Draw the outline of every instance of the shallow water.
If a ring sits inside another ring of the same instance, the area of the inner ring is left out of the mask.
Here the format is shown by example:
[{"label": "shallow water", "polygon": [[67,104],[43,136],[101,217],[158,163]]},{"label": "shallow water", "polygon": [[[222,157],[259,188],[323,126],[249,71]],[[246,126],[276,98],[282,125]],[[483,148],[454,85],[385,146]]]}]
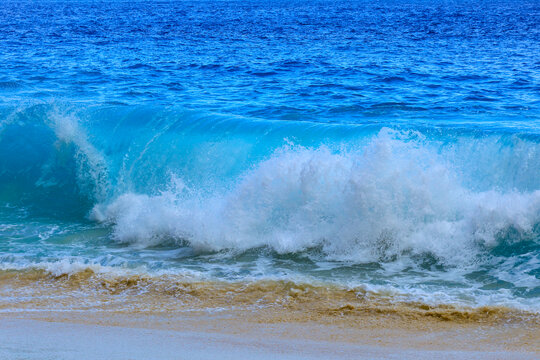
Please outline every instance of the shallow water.
[{"label": "shallow water", "polygon": [[356,289],[405,301],[472,306],[502,306],[538,312],[540,304],[540,52],[540,7],[536,1],[515,3],[502,1],[447,2],[355,1],[237,2],[233,1],[167,2],[8,1],[0,4],[0,158],[0,268],[3,272],[44,270],[52,276],[84,273],[85,269],[121,278],[133,275],[202,281],[244,283],[269,280],[335,286],[339,289]]}]

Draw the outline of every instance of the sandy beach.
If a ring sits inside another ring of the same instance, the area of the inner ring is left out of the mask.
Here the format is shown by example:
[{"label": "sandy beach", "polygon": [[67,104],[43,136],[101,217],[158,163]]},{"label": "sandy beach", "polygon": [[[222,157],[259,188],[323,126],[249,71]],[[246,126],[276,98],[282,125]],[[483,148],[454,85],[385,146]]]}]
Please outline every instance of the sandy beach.
[{"label": "sandy beach", "polygon": [[538,328],[524,325],[461,323],[434,321],[403,321],[383,315],[368,317],[351,322],[341,317],[319,321],[284,321],[266,322],[262,314],[240,311],[171,313],[73,312],[37,312],[3,313],[0,318],[0,358],[5,359],[251,359],[430,359],[436,358],[453,359],[537,359],[540,354]]}]

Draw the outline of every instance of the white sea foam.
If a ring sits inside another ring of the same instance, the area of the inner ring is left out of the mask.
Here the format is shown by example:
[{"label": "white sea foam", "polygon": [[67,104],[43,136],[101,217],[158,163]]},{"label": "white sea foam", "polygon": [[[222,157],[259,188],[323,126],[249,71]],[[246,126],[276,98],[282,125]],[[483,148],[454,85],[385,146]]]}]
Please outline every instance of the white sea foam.
[{"label": "white sea foam", "polygon": [[521,192],[496,190],[474,191],[463,185],[461,174],[445,156],[416,133],[401,133],[384,129],[366,145],[356,150],[333,151],[326,147],[310,148],[289,145],[278,150],[269,158],[245,173],[227,190],[206,197],[207,190],[186,189],[177,178],[171,188],[155,196],[131,193],[123,194],[110,202],[97,205],[90,214],[94,220],[114,224],[114,235],[117,241],[149,245],[172,239],[187,241],[193,248],[206,250],[243,249],[267,246],[281,253],[297,252],[314,247],[320,248],[327,258],[367,262],[430,253],[442,263],[452,265],[470,263],[481,253],[481,249],[496,246],[500,232],[511,228],[522,234],[530,233],[540,219],[540,191]]},{"label": "white sea foam", "polygon": [[204,273],[191,269],[165,269],[161,270],[151,269],[147,266],[141,265],[134,267],[126,264],[114,265],[103,265],[97,261],[88,261],[88,259],[77,257],[68,257],[70,256],[54,261],[36,261],[38,262],[20,260],[13,262],[4,262],[0,263],[0,270],[4,271],[17,270],[27,270],[31,269],[38,270],[42,270],[56,277],[65,275],[70,276],[89,270],[103,277],[108,277],[113,278],[135,276],[152,277],[159,278],[163,276],[174,276],[180,278],[184,281],[197,280],[204,280],[208,278]]}]

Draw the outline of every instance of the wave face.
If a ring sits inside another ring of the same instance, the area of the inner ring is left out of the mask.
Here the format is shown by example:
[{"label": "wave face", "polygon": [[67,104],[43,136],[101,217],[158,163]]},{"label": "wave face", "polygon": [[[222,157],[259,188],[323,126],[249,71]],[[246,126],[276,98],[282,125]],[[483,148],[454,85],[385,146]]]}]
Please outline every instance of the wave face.
[{"label": "wave face", "polygon": [[411,302],[517,307],[538,312],[540,308],[540,116],[539,84],[540,22],[538,1],[473,0],[461,3],[438,1],[272,1],[192,1],[159,2],[142,0],[103,2],[45,0],[0,2],[0,124],[0,277],[20,271],[31,280],[34,273],[81,275],[97,269],[111,274],[134,271],[142,277],[176,279],[188,273],[202,282],[234,282],[240,285],[275,280],[324,288],[328,283],[341,289],[362,287],[367,293],[392,294]]}]

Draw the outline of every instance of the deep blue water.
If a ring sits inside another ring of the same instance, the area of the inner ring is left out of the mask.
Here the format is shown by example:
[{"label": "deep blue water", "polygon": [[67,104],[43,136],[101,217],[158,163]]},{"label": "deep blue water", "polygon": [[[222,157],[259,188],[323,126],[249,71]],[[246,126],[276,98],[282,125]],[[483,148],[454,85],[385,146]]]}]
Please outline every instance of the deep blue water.
[{"label": "deep blue water", "polygon": [[194,271],[203,276],[233,280],[272,278],[333,281],[344,284],[389,287],[426,301],[502,304],[537,309],[540,292],[540,40],[540,3],[536,1],[149,1],[1,1],[0,8],[0,265],[3,269],[64,266],[69,272],[73,265],[142,268],[152,271]]},{"label": "deep blue water", "polygon": [[204,1],[119,1],[105,2],[83,1],[3,1],[0,15],[1,27],[0,85],[3,104],[11,105],[32,100],[137,105],[144,103],[181,106],[199,110],[266,119],[326,122],[372,123],[421,121],[430,124],[503,120],[519,126],[537,125],[539,110],[539,40],[540,6],[537,1],[439,1]]}]

